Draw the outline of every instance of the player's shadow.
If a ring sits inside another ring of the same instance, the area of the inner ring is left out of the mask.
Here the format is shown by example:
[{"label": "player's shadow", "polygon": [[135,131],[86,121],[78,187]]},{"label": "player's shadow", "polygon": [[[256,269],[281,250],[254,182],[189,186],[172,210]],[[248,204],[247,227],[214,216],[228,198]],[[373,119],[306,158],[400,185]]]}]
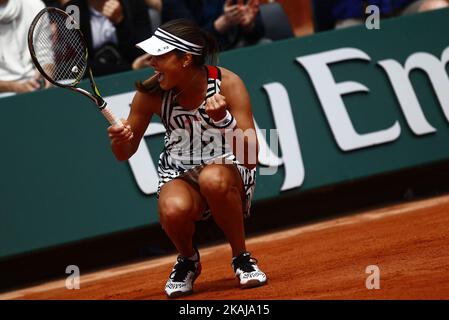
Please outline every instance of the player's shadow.
[{"label": "player's shadow", "polygon": [[232,290],[238,290],[239,288],[238,284],[235,278],[222,278],[224,279],[219,279],[211,281],[207,281],[203,282],[195,283],[195,293],[198,294],[203,293],[222,292]]}]

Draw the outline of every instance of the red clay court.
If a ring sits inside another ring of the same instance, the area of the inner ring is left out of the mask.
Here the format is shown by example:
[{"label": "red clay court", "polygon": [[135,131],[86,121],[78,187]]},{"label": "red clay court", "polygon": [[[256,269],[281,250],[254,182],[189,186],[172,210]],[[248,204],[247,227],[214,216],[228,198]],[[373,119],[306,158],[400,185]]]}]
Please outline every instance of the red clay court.
[{"label": "red clay court", "polygon": [[[195,294],[184,298],[197,300],[216,299],[228,300],[237,299],[444,299],[449,299],[449,228],[449,217],[447,213],[449,206],[449,194],[427,199],[389,206],[348,216],[288,229],[248,239],[248,247],[259,260],[259,264],[269,277],[269,285],[247,290],[239,289],[230,266],[230,250],[228,245],[201,247],[203,271],[195,284]],[[80,290],[66,290],[64,279],[0,295],[0,299],[166,299],[163,289],[176,256],[172,255],[165,257],[113,268],[89,274],[81,274]],[[370,275],[364,271],[368,265],[377,265],[380,271],[380,289],[366,289],[365,282]]]}]

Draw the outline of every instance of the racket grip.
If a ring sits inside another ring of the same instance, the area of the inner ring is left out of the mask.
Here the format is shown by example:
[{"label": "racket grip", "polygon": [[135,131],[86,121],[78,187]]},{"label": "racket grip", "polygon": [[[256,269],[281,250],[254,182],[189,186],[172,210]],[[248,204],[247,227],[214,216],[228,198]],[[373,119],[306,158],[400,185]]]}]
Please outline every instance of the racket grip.
[{"label": "racket grip", "polygon": [[105,117],[111,125],[116,126],[123,127],[123,124],[120,119],[115,116],[110,109],[106,106],[101,111]]}]

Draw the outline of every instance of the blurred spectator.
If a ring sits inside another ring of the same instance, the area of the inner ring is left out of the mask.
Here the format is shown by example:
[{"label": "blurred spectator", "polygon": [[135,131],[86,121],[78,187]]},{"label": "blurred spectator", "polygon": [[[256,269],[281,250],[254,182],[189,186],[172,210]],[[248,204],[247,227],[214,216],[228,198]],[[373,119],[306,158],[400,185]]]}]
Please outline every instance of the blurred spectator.
[{"label": "blurred spectator", "polygon": [[449,6],[449,2],[446,0],[434,0],[430,1],[426,0],[418,0],[406,7],[402,12],[402,14],[408,14],[412,13],[429,11],[439,9],[441,9]]},{"label": "blurred spectator", "polygon": [[32,21],[38,12],[45,7],[44,3],[39,0],[0,0],[0,92],[13,92],[20,93],[33,91],[49,84],[43,79],[33,65],[27,44],[27,33]]},{"label": "blurred spectator", "polygon": [[360,24],[364,23],[366,17],[365,8],[369,5],[374,5],[379,6],[381,18],[385,18],[395,16],[420,12],[442,8],[448,6],[448,2],[445,0],[397,0],[393,1],[389,0],[313,0],[315,32],[337,28],[341,28]]},{"label": "blurred spectator", "polygon": [[144,40],[151,36],[151,25],[148,13],[148,8],[145,0],[71,0],[66,5],[77,5],[80,11],[80,26],[87,42],[89,53],[89,62],[92,68],[93,72],[96,76],[105,75],[130,70],[136,70],[149,66],[149,55],[146,54],[142,55],[141,50],[135,47],[135,44]]},{"label": "blurred spectator", "polygon": [[162,1],[163,0],[145,0],[146,3],[149,9],[148,11],[149,13],[151,25],[151,33],[154,33],[156,30],[161,24]]},{"label": "blurred spectator", "polygon": [[71,0],[43,0],[43,1],[47,7],[51,7],[62,8]]},{"label": "blurred spectator", "polygon": [[161,12],[162,8],[162,0],[145,0],[146,3],[148,7],[156,10],[157,11]]},{"label": "blurred spectator", "polygon": [[225,50],[258,43],[267,40],[264,36],[265,32],[262,20],[259,11],[259,0],[249,0],[245,2],[242,0],[163,0],[162,13],[162,23],[175,19],[182,18],[186,18],[194,21],[202,28],[214,36],[219,44],[220,50]]}]

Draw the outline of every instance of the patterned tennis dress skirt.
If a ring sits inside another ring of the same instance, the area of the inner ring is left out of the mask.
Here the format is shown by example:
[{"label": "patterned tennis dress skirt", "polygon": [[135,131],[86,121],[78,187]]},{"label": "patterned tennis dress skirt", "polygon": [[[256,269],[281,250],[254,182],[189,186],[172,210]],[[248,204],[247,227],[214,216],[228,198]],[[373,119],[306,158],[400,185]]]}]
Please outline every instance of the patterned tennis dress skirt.
[{"label": "patterned tennis dress skirt", "polygon": [[[173,89],[164,93],[161,112],[161,120],[166,129],[164,140],[164,148],[160,156],[158,165],[159,181],[157,194],[159,198],[161,188],[164,184],[176,178],[184,179],[199,189],[198,180],[199,175],[204,167],[211,163],[216,163],[218,159],[223,163],[235,165],[239,172],[243,182],[245,194],[242,205],[244,216],[249,217],[251,203],[255,187],[256,169],[249,169],[239,163],[223,136],[205,111],[205,101],[195,110],[186,110],[175,101]],[[207,66],[208,78],[207,99],[220,91],[221,77],[220,69],[214,66]],[[207,219],[211,215],[208,207],[203,214],[203,219]]]}]

